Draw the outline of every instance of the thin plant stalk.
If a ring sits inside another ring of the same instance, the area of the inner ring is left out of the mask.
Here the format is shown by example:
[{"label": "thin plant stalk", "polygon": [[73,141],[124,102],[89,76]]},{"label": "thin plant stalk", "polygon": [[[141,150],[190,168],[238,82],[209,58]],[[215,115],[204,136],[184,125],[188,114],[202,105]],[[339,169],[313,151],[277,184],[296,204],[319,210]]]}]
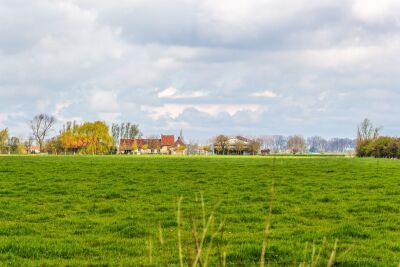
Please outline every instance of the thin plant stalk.
[{"label": "thin plant stalk", "polygon": [[194,264],[193,266],[197,266],[197,264],[201,258],[203,245],[205,240],[208,229],[210,226],[214,218],[212,213],[209,217],[208,221],[205,228],[203,230],[202,236],[198,251],[195,259]]},{"label": "thin plant stalk", "polygon": [[203,229],[206,225],[206,218],[205,209],[205,205],[203,195],[201,192],[201,203],[202,207],[203,223]]},{"label": "thin plant stalk", "polygon": [[[221,203],[221,201],[219,201],[212,212],[211,213],[208,220],[203,229],[202,236],[200,244],[193,266],[197,266],[198,261],[201,264],[199,261],[201,259],[202,251],[205,240],[208,230],[213,222],[214,222],[214,211],[218,208]],[[205,212],[204,213],[205,215]]]},{"label": "thin plant stalk", "polygon": [[159,241],[162,246],[164,245],[164,243],[163,232],[161,223],[159,223]]},{"label": "thin plant stalk", "polygon": [[323,242],[321,246],[317,256],[315,260],[316,261],[311,262],[311,267],[313,267],[317,266],[321,256],[322,252],[324,249],[326,245],[326,239],[324,236]]},{"label": "thin plant stalk", "polygon": [[[196,261],[197,259],[197,254],[201,249],[200,250],[200,245],[199,240],[197,227],[196,223],[191,216],[190,221],[190,226],[191,228],[194,241],[195,248],[196,254]],[[199,260],[199,265],[202,266],[201,259],[200,257]],[[194,266],[196,263],[197,262],[193,262]]]},{"label": "thin plant stalk", "polygon": [[227,255],[225,251],[223,254],[223,265],[221,266],[226,267],[226,261]]},{"label": "thin plant stalk", "polygon": [[149,265],[153,265],[153,261],[152,252],[153,248],[152,247],[152,241],[150,238],[148,241],[149,258]]},{"label": "thin plant stalk", "polygon": [[334,247],[329,260],[327,266],[328,267],[333,267],[336,259],[337,244],[337,240],[335,240]]},{"label": "thin plant stalk", "polygon": [[312,251],[311,260],[312,264],[314,261],[316,250],[316,246],[314,241],[313,240]]}]

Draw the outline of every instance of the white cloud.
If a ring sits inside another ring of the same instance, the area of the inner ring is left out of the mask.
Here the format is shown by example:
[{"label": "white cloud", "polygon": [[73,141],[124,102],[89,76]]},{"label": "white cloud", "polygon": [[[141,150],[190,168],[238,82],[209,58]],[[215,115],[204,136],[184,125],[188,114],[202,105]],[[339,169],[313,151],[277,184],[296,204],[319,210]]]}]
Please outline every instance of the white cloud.
[{"label": "white cloud", "polygon": [[88,96],[88,100],[90,108],[94,111],[101,112],[114,112],[119,109],[118,108],[118,98],[116,93],[111,91],[110,91],[98,90],[100,91],[96,91],[92,92],[92,94]]},{"label": "white cloud", "polygon": [[[383,106],[392,108],[393,115],[400,113],[398,86],[400,79],[398,64],[400,40],[399,26],[400,2],[396,0],[335,0],[284,0],[280,1],[260,0],[215,1],[175,0],[122,0],[118,1],[100,0],[72,0],[0,1],[0,97],[0,119],[3,127],[10,127],[11,131],[25,134],[30,129],[22,127],[31,116],[40,112],[53,112],[60,120],[77,119],[84,120],[131,121],[146,129],[179,127],[180,121],[190,122],[190,127],[211,135],[213,131],[223,132],[233,125],[238,129],[252,129],[251,133],[264,133],[256,129],[264,124],[277,133],[290,134],[296,131],[294,121],[308,122],[308,127],[296,128],[300,131],[332,131],[332,126],[339,127],[333,135],[354,136],[354,126],[365,117],[378,118],[377,124],[387,126],[396,134],[400,129],[394,116],[383,116]],[[260,104],[260,98],[273,98],[266,108]],[[21,111],[25,114],[11,118],[8,114]],[[348,118],[344,123],[338,124],[337,118]],[[277,91],[263,90],[276,87]]]},{"label": "white cloud", "polygon": [[208,92],[202,91],[197,91],[179,92],[176,88],[171,86],[159,92],[158,92],[157,96],[160,98],[178,99],[182,99],[195,98],[204,97],[208,96]]},{"label": "white cloud", "polygon": [[264,90],[266,91],[257,92],[253,92],[255,93],[250,94],[250,96],[257,97],[274,98],[279,96],[274,92],[269,90]]},{"label": "white cloud", "polygon": [[175,119],[181,115],[185,110],[189,109],[193,109],[211,116],[216,116],[222,113],[226,113],[233,116],[239,112],[244,111],[250,111],[255,112],[264,110],[267,108],[260,105],[254,104],[247,105],[237,104],[165,104],[161,106],[142,106],[141,109],[146,112],[148,112],[150,117],[156,120],[162,118],[171,118]]},{"label": "white cloud", "polygon": [[372,23],[375,22],[381,23],[389,19],[395,18],[400,23],[399,15],[400,3],[398,0],[382,0],[378,1],[374,0],[354,0],[353,4],[352,9],[356,17],[366,22]]},{"label": "white cloud", "polygon": [[62,102],[57,102],[55,105],[55,109],[53,113],[55,117],[56,116],[58,117],[60,116],[62,111],[67,108],[73,103],[69,101],[60,101]]}]

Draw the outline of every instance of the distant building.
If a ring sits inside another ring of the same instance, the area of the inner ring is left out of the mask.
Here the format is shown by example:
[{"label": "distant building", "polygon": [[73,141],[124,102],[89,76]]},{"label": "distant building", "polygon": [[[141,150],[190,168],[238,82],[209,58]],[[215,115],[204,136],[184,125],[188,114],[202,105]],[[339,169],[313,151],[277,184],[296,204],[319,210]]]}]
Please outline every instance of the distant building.
[{"label": "distant building", "polygon": [[252,140],[242,136],[236,136],[234,137],[227,137],[227,140],[223,143],[214,143],[213,145],[215,154],[236,154],[243,155],[250,154],[250,144]]},{"label": "distant building", "polygon": [[40,152],[40,146],[32,145],[29,149],[29,153],[32,154],[39,154]]}]

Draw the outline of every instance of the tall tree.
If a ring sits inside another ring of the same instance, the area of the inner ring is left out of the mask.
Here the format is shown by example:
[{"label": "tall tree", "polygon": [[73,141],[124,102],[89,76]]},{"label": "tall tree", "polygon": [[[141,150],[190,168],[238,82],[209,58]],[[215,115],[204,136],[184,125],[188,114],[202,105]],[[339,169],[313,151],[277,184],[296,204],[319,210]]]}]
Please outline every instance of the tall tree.
[{"label": "tall tree", "polygon": [[139,125],[128,122],[129,123],[120,123],[122,124],[113,123],[111,127],[111,134],[113,142],[113,146],[115,147],[111,148],[116,151],[118,147],[119,143],[121,139],[134,139],[141,135],[139,128]]},{"label": "tall tree", "polygon": [[121,128],[120,125],[116,124],[117,123],[112,123],[111,129],[111,133],[113,141],[113,150],[116,151],[120,141],[121,132]]},{"label": "tall tree", "polygon": [[8,145],[9,133],[7,127],[6,129],[0,130],[0,153],[7,153],[9,148],[8,149]]},{"label": "tall tree", "polygon": [[47,137],[52,128],[56,122],[56,121],[55,117],[50,115],[44,114],[39,114],[34,117],[33,120],[30,121],[30,125],[32,130],[33,135],[39,146],[40,150],[41,152],[42,150],[45,138]]}]

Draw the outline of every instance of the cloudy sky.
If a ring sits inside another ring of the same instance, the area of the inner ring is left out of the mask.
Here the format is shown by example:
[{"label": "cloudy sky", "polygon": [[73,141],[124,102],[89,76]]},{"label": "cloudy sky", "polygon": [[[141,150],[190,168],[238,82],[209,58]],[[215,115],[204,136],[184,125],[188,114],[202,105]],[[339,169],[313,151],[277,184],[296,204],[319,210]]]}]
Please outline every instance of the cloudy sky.
[{"label": "cloudy sky", "polygon": [[395,0],[185,0],[0,0],[0,128],[8,127],[13,135],[27,136],[29,131],[27,121],[35,114],[45,112],[57,116],[59,128],[65,120],[83,121],[102,120],[110,123],[127,121],[138,123],[144,134],[178,133],[181,127],[188,139],[205,138],[219,133],[257,135],[262,134],[293,134],[354,137],[356,124],[366,117],[383,126],[385,134],[400,135],[400,1]]}]

